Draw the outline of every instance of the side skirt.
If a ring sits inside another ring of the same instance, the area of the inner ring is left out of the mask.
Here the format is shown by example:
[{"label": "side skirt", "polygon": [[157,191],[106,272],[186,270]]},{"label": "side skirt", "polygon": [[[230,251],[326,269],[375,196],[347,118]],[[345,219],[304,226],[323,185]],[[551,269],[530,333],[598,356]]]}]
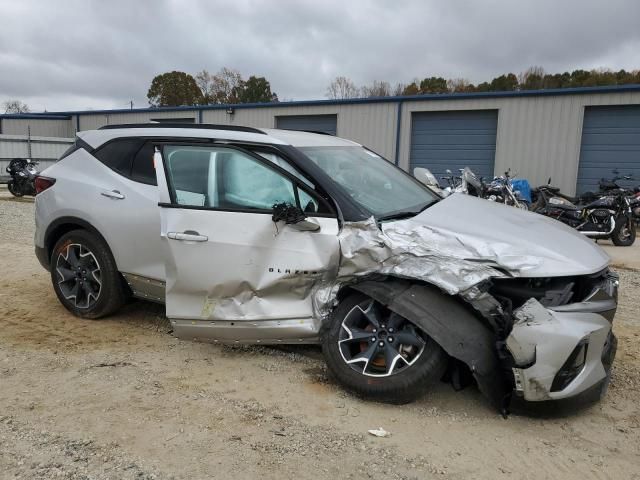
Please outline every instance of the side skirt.
[{"label": "side skirt", "polygon": [[215,343],[238,344],[315,344],[319,343],[320,320],[312,318],[305,319],[263,320],[240,320],[236,321],[218,320],[200,320],[170,319],[174,336],[182,339],[207,341]]}]

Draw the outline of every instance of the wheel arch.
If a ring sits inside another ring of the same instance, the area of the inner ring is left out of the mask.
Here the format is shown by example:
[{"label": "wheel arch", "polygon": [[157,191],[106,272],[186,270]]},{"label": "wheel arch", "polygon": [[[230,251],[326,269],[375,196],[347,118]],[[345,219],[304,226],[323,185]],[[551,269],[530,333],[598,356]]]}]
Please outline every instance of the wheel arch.
[{"label": "wheel arch", "polygon": [[67,233],[74,230],[85,230],[95,235],[106,244],[113,258],[113,254],[109,245],[103,235],[91,224],[85,220],[77,217],[65,216],[54,220],[47,228],[45,233],[44,242],[47,255],[47,259],[50,264],[51,255],[52,255],[54,246],[61,237]]},{"label": "wheel arch", "polygon": [[343,298],[350,290],[364,293],[415,324],[438,343],[448,355],[465,363],[470,369],[482,393],[500,409],[511,390],[505,378],[498,355],[495,334],[457,297],[448,295],[432,285],[414,282],[397,278],[389,278],[382,280],[368,280],[348,286],[340,292],[338,298]]}]

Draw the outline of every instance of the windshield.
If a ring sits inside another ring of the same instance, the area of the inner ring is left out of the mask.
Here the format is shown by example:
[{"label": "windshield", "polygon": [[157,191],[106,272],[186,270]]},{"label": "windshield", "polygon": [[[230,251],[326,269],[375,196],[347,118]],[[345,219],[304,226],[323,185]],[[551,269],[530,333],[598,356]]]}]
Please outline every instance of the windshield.
[{"label": "windshield", "polygon": [[433,193],[382,157],[360,146],[338,146],[334,147],[299,147],[303,152],[350,196],[354,202],[368,211],[379,219],[398,218],[415,215],[437,201],[438,197]]}]

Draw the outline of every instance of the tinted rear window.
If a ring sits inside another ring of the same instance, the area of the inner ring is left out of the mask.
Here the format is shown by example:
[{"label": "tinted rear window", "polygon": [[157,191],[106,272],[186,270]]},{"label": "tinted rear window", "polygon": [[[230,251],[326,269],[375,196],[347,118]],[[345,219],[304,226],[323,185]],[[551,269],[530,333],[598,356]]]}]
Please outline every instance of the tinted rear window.
[{"label": "tinted rear window", "polygon": [[138,151],[134,158],[131,171],[131,179],[138,182],[153,185],[157,185],[157,183],[153,159],[155,151],[155,146],[151,143],[145,143]]},{"label": "tinted rear window", "polygon": [[130,177],[133,160],[135,156],[144,144],[144,140],[133,138],[128,138],[124,139],[118,139],[111,141],[98,149],[93,155],[104,164],[113,170],[127,177]]}]

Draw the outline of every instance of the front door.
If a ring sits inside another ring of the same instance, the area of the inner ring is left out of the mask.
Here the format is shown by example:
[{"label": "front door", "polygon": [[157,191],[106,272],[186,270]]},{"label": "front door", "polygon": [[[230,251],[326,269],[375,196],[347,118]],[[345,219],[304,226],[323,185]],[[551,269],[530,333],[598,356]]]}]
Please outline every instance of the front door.
[{"label": "front door", "polygon": [[[308,181],[304,182],[272,161],[246,150],[228,146],[167,144],[155,156],[161,210],[161,236],[165,246],[166,290],[166,312],[178,337],[207,337],[223,341],[300,341],[316,336],[319,325],[313,315],[311,299],[314,287],[321,280],[336,274],[339,252],[337,219],[314,193]],[[292,225],[272,222],[272,205],[283,202],[304,207],[309,219],[320,224],[318,231],[299,231]]]}]

